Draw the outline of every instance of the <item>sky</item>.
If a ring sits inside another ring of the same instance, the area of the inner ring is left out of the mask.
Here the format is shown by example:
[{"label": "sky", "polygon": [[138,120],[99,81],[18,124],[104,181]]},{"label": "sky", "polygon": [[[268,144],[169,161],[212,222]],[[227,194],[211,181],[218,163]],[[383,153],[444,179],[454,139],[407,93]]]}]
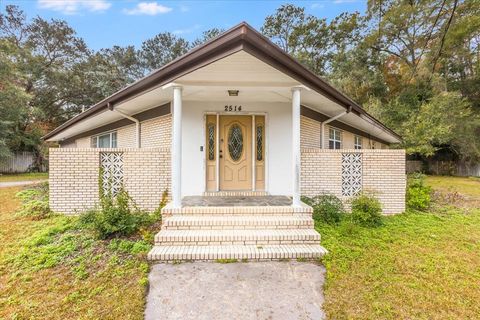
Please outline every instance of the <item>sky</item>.
[{"label": "sky", "polygon": [[16,4],[24,11],[29,19],[38,15],[46,19],[52,18],[66,20],[86,42],[91,49],[97,50],[118,45],[122,46],[131,45],[139,47],[143,41],[152,37],[161,32],[169,31],[190,41],[195,40],[204,31],[215,27],[227,29],[241,22],[245,21],[259,30],[266,16],[274,13],[279,6],[286,3],[292,3],[306,8],[307,13],[330,20],[342,12],[365,11],[367,0],[337,0],[287,1],[180,1],[160,1],[148,0],[144,1],[122,0],[0,0],[0,9],[2,12],[7,4]]}]

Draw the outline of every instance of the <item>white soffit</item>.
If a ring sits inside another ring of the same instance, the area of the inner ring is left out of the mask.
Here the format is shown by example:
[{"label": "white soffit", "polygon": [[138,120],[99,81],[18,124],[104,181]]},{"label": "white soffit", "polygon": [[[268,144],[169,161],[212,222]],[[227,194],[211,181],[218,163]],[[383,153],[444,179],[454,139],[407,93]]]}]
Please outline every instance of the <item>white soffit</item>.
[{"label": "white soffit", "polygon": [[56,135],[46,140],[48,141],[60,141],[74,136],[79,134],[93,129],[116,121],[122,119],[121,115],[108,110],[99,113],[93,116],[83,120],[73,125],[62,131]]}]

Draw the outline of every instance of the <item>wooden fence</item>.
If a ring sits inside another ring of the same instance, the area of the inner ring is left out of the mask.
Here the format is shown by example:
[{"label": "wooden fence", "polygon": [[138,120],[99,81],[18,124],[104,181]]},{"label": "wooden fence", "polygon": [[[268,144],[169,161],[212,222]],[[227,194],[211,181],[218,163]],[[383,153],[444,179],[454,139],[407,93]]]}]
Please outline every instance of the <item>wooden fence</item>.
[{"label": "wooden fence", "polygon": [[[31,152],[18,152],[11,156],[4,159],[0,160],[0,173],[21,173],[31,171],[32,167],[34,163],[34,154]],[[44,165],[39,171],[45,172],[48,166]]]},{"label": "wooden fence", "polygon": [[468,176],[480,176],[480,163],[471,163],[460,161],[457,162],[453,161],[447,161],[431,160],[424,162],[417,160],[407,160],[406,169],[408,173],[419,172],[423,172],[431,174],[440,175]]}]

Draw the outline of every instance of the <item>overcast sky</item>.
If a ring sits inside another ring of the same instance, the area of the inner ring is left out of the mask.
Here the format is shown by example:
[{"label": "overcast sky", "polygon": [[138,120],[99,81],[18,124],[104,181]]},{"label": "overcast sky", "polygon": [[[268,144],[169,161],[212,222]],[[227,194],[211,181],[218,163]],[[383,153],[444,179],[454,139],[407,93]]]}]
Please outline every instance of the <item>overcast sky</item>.
[{"label": "overcast sky", "polygon": [[139,46],[141,42],[161,32],[169,31],[192,41],[204,31],[214,27],[228,29],[244,20],[256,28],[260,28],[266,16],[273,13],[281,4],[290,3],[305,7],[308,13],[324,18],[330,19],[345,11],[364,11],[366,6],[366,0],[281,1],[174,1],[92,0],[35,0],[25,1],[0,0],[0,10],[4,10],[5,4],[17,4],[26,12],[28,19],[38,15],[44,18],[53,18],[66,20],[87,43],[89,47],[96,50],[115,45],[132,45]]}]

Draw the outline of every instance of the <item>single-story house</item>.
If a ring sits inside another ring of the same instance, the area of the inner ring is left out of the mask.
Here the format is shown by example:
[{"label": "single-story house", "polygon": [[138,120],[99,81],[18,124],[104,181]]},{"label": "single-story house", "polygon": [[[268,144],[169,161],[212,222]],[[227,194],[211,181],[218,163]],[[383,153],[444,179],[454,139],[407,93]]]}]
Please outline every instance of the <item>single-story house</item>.
[{"label": "single-story house", "polygon": [[374,192],[380,200],[385,214],[401,213],[405,207],[405,152],[389,146],[402,141],[398,135],[366,112],[363,108],[310,71],[246,23],[241,23],[125,88],[111,95],[44,136],[47,141],[57,141],[60,147],[50,149],[50,204],[53,211],[74,214],[96,206],[101,188],[115,192],[124,187],[140,208],[153,211],[158,207],[164,193],[168,192],[168,204],[162,209],[163,227],[156,237],[156,245],[149,255],[149,259],[167,261],[185,259],[207,260],[228,258],[251,259],[311,258],[320,256],[326,252],[320,245],[320,235],[313,229],[312,208],[301,202],[300,195],[312,196],[327,193],[334,194],[346,202],[362,191]]}]

